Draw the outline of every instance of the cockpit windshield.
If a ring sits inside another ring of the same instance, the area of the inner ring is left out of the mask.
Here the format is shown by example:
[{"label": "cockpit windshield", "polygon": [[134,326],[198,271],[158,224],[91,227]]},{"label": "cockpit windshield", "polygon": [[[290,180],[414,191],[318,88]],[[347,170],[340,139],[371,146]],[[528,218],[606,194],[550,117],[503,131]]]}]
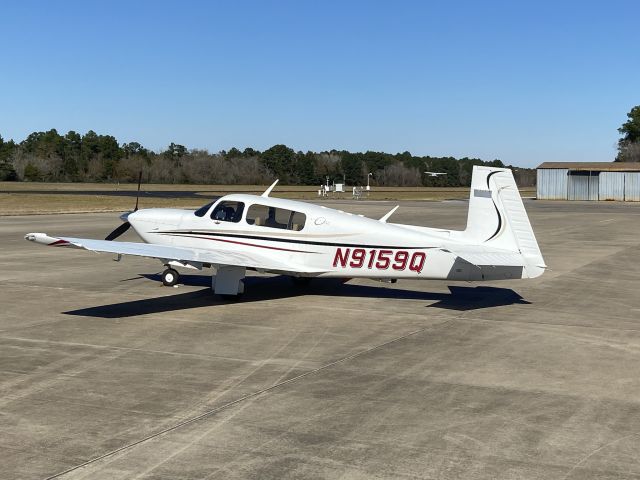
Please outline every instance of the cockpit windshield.
[{"label": "cockpit windshield", "polygon": [[201,207],[194,212],[195,216],[202,217],[208,212],[211,207],[215,202],[216,201],[213,201]]}]

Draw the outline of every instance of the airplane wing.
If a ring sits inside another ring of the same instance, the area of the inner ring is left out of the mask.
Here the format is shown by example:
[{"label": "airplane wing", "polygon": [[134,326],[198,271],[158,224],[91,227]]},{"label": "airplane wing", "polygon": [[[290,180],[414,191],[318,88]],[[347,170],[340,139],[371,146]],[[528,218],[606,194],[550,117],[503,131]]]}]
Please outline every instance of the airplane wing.
[{"label": "airplane wing", "polygon": [[25,236],[25,239],[50,246],[85,249],[91,251],[101,253],[110,253],[155,258],[165,261],[173,260],[185,263],[193,262],[229,266],[237,266],[269,271],[282,272],[316,274],[322,273],[325,271],[312,269],[305,266],[281,262],[256,252],[251,254],[222,250],[214,250],[160,245],[135,242],[123,242],[67,237],[52,237],[42,233],[30,233]]}]

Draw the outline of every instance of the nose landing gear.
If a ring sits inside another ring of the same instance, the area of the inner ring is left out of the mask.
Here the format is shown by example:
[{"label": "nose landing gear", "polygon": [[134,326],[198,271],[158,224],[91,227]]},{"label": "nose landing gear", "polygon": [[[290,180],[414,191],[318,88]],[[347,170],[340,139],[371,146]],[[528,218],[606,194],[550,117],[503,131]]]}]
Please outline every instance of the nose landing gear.
[{"label": "nose landing gear", "polygon": [[168,286],[173,286],[177,284],[179,280],[179,274],[176,270],[171,268],[167,268],[162,274],[162,281],[163,285]]}]

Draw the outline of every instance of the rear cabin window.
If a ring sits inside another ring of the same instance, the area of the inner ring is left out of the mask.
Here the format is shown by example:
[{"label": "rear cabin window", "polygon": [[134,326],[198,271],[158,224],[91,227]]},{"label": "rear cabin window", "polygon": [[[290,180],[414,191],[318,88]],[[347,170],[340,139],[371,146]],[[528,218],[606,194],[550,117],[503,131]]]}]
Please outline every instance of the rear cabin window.
[{"label": "rear cabin window", "polygon": [[297,231],[303,230],[305,223],[306,215],[302,213],[284,209],[262,205],[256,204],[250,206],[247,212],[246,220],[248,224],[253,225]]},{"label": "rear cabin window", "polygon": [[213,210],[210,217],[214,220],[221,221],[232,222],[236,223],[240,222],[244,208],[244,203],[240,202],[230,201],[223,201],[218,204]]}]

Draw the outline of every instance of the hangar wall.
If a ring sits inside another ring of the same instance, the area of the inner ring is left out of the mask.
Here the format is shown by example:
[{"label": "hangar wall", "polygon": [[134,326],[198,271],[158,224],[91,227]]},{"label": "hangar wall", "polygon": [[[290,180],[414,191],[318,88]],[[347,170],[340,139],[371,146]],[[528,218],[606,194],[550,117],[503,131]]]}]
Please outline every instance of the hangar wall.
[{"label": "hangar wall", "polygon": [[599,196],[599,172],[581,171],[568,171],[567,198],[569,200],[598,200]]},{"label": "hangar wall", "polygon": [[640,201],[640,172],[625,172],[625,201]]},{"label": "hangar wall", "polygon": [[567,200],[568,169],[537,169],[537,198],[547,200]]},{"label": "hangar wall", "polygon": [[590,200],[594,201],[603,200],[630,201],[640,202],[640,163],[615,163],[597,162],[593,163],[567,162],[545,162],[537,168],[537,198],[544,200]]}]

